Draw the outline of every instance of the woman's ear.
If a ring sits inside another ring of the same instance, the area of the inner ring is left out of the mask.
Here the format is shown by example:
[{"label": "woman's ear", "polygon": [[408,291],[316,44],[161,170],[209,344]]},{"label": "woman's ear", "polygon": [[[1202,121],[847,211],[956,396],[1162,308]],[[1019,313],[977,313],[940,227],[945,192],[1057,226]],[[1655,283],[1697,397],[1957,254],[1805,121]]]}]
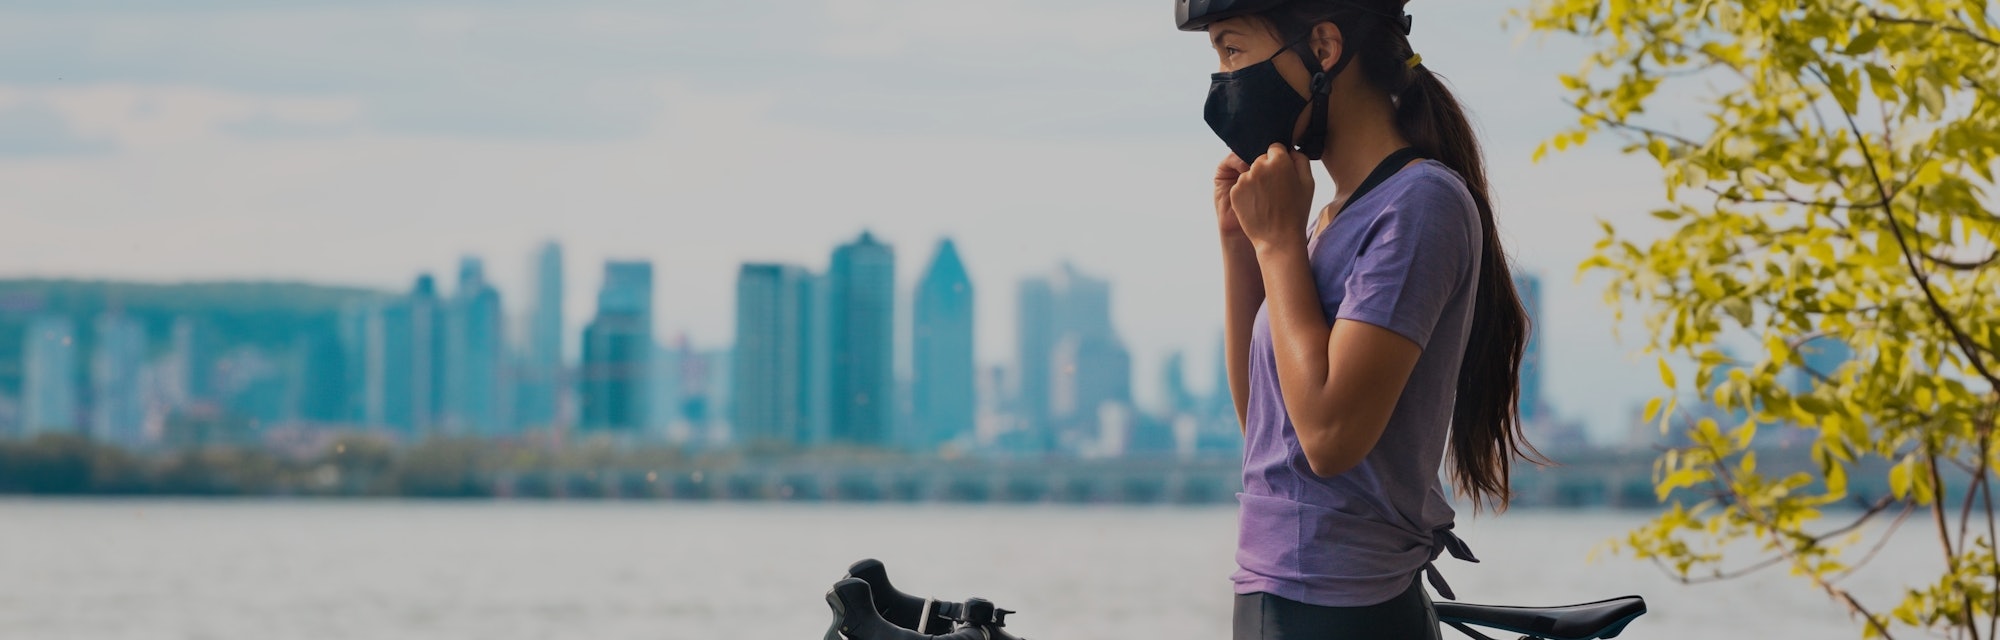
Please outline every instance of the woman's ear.
[{"label": "woman's ear", "polygon": [[1331,69],[1341,56],[1344,46],[1344,39],[1339,27],[1330,21],[1323,21],[1314,26],[1311,35],[1312,49],[1318,58],[1319,70]]}]

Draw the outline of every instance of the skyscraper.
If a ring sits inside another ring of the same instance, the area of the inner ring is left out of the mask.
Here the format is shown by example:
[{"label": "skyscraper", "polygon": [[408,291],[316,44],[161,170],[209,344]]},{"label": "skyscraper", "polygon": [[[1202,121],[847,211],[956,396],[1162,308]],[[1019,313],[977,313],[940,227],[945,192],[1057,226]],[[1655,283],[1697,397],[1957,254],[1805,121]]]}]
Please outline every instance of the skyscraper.
[{"label": "skyscraper", "polygon": [[810,312],[806,343],[805,389],[807,406],[812,408],[806,417],[809,444],[816,445],[831,441],[833,352],[831,300],[832,280],[828,274],[817,274],[808,283]]},{"label": "skyscraper", "polygon": [[214,400],[214,364],[217,357],[214,331],[198,317],[184,316],[175,320],[172,333],[173,347],[180,371],[182,399],[191,403]]},{"label": "skyscraper", "polygon": [[1111,324],[1109,282],[1085,274],[1066,261],[1052,278],[1031,278],[1021,283],[1020,326],[1021,405],[1028,428],[1041,434],[1040,440],[1055,448],[1071,450],[1103,435],[1099,418],[1104,403],[1130,406],[1130,357]]},{"label": "skyscraper", "polygon": [[95,335],[96,347],[92,359],[91,436],[99,441],[124,446],[138,446],[145,442],[144,426],[146,414],[142,392],[141,374],[147,349],[144,328],[137,320],[118,311],[107,311],[97,318]]},{"label": "skyscraper", "polygon": [[590,431],[638,432],[649,423],[650,357],[653,346],[652,327],[652,264],[645,261],[606,261],[603,285],[599,293],[596,316],[583,332],[583,362],[579,375],[582,410],[582,429]]},{"label": "skyscraper", "polygon": [[810,404],[811,337],[813,325],[813,275],[800,266],[748,262],[740,267],[737,285],[736,334],[732,371],[733,385],[732,421],[737,442],[805,446],[813,440],[811,417],[816,408]]},{"label": "skyscraper", "polygon": [[534,302],[530,314],[527,360],[521,370],[516,421],[518,425],[534,427],[549,426],[556,422],[563,354],[563,333],[562,310],[564,292],[561,247],[552,240],[542,246],[536,257],[534,279],[535,285]]},{"label": "skyscraper", "polygon": [[653,320],[653,264],[649,261],[623,261],[611,260],[606,262],[603,281],[598,296],[598,312],[633,313],[640,315],[649,328]]},{"label": "skyscraper", "polygon": [[969,439],[974,429],[976,405],[974,349],[974,289],[953,242],[948,238],[940,240],[933,258],[914,294],[912,329],[912,407],[916,432],[910,435],[909,445],[926,452],[952,440]]},{"label": "skyscraper", "polygon": [[29,437],[42,432],[74,433],[78,425],[77,402],[77,348],[74,326],[70,319],[62,316],[42,316],[30,322],[23,344],[24,368],[22,426],[24,435]]},{"label": "skyscraper", "polygon": [[1177,350],[1169,354],[1161,370],[1161,388],[1167,412],[1171,414],[1190,412],[1196,410],[1198,402],[1186,386],[1183,353]]},{"label": "skyscraper", "polygon": [[1539,277],[1522,269],[1516,269],[1513,274],[1514,286],[1529,319],[1530,331],[1520,368],[1520,385],[1518,397],[1518,408],[1520,419],[1524,425],[1537,424],[1545,419],[1542,392],[1542,375],[1541,336],[1543,328]]},{"label": "skyscraper", "polygon": [[831,359],[830,387],[831,409],[829,428],[833,439],[847,443],[878,446],[890,445],[894,409],[893,350],[895,295],[893,248],[880,242],[866,230],[856,240],[838,247],[833,254],[829,271]]},{"label": "skyscraper", "polygon": [[344,423],[355,417],[350,414],[348,403],[351,396],[348,382],[347,355],[343,348],[339,324],[312,325],[295,338],[286,377],[290,384],[289,392],[292,417],[310,423]]},{"label": "skyscraper", "polygon": [[1101,413],[1106,403],[1129,409],[1131,402],[1131,365],[1129,353],[1114,335],[1099,333],[1070,332],[1058,342],[1052,357],[1050,408],[1056,425],[1058,442],[1068,450],[1101,438],[1107,425],[1100,422]]},{"label": "skyscraper", "polygon": [[502,311],[498,292],[484,278],[482,261],[475,257],[466,257],[461,262],[458,286],[451,297],[446,315],[446,388],[445,421],[447,428],[456,433],[482,435],[498,435],[502,431],[503,345]]},{"label": "skyscraper", "polygon": [[427,273],[419,275],[410,296],[413,344],[418,360],[413,389],[417,403],[413,407],[414,430],[421,436],[435,435],[442,431],[446,400],[447,309],[439,293],[434,278]]},{"label": "skyscraper", "polygon": [[1016,439],[1030,448],[1045,451],[1053,446],[1049,400],[1051,360],[1059,336],[1054,289],[1047,278],[1030,278],[1020,281],[1017,290],[1017,357],[1015,410],[1019,418],[1019,427],[1028,434]]},{"label": "skyscraper", "polygon": [[1229,377],[1226,338],[1218,335],[1212,369],[1213,373],[1207,411],[1210,416],[1227,418],[1231,427],[1241,429],[1241,424],[1237,419],[1234,396]]},{"label": "skyscraper", "polygon": [[441,365],[437,298],[430,275],[420,275],[409,294],[384,301],[365,315],[362,344],[362,419],[366,424],[386,427],[406,437],[417,438],[432,435]]}]

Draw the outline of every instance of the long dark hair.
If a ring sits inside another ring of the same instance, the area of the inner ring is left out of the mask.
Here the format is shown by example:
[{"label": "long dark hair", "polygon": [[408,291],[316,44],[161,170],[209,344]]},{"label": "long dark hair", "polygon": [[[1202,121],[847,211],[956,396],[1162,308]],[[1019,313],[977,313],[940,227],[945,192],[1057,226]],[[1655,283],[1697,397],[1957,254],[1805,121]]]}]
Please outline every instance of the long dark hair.
[{"label": "long dark hair", "polygon": [[[1423,65],[1408,64],[1414,54],[1398,20],[1405,0],[1293,0],[1262,14],[1284,42],[1300,41],[1319,23],[1332,22],[1341,29],[1344,45],[1356,53],[1350,65],[1360,69],[1366,81],[1393,97],[1397,130],[1419,151],[1453,169],[1462,179],[1479,211],[1483,247],[1472,326],[1457,381],[1457,392],[1450,431],[1451,479],[1461,494],[1473,499],[1475,510],[1490,502],[1503,511],[1512,497],[1509,481],[1512,459],[1517,456],[1539,465],[1548,462],[1524,437],[1518,412],[1519,374],[1529,331],[1529,319],[1519,299],[1496,228],[1480,146],[1459,102],[1436,74]],[[1310,55],[1309,43],[1300,46],[1302,55]]]}]

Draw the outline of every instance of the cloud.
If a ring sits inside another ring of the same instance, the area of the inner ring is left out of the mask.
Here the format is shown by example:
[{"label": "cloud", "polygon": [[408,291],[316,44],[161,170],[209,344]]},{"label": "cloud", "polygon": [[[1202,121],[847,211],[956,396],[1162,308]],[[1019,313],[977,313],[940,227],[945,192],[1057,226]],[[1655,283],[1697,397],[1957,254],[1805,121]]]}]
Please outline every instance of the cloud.
[{"label": "cloud", "polygon": [[21,158],[31,157],[94,155],[112,151],[115,145],[101,138],[80,136],[60,113],[42,102],[23,102],[0,108],[0,156]]},{"label": "cloud", "polygon": [[226,136],[254,138],[352,134],[360,131],[361,103],[350,99],[277,96],[200,87],[121,84],[56,87],[9,85],[0,84],[0,105],[14,105],[0,128],[10,140],[26,136],[68,135],[71,144],[91,153],[206,144]]},{"label": "cloud", "polygon": [[[360,100],[370,130],[488,138],[629,137],[662,107],[647,88],[671,81],[723,93],[776,88],[793,106],[777,112],[779,118],[813,127],[924,134],[988,127],[1013,136],[1051,130],[1066,135],[1171,135],[1167,122],[1133,116],[1141,110],[1106,106],[1136,104],[1163,91],[1191,91],[1197,105],[1209,62],[1200,38],[1171,30],[1161,10],[1157,21],[1143,22],[1121,2],[1054,3],[1037,0],[949,3],[896,0],[745,0],[670,6],[605,1],[573,6],[444,3],[333,5],[210,2],[169,11],[99,3],[96,10],[0,9],[0,83],[48,87],[131,85],[193,86],[238,93]],[[1157,54],[1171,40],[1173,55]],[[1024,126],[1054,120],[1063,126]]]}]

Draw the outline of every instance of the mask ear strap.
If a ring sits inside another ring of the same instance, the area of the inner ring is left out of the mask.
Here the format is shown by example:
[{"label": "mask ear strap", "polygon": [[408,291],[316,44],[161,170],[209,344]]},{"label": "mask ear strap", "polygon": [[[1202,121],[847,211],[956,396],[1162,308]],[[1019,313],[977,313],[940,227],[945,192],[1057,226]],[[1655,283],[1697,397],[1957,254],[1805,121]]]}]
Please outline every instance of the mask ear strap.
[{"label": "mask ear strap", "polygon": [[[1310,100],[1309,105],[1310,112],[1308,125],[1303,135],[1303,141],[1297,145],[1301,153],[1311,160],[1318,161],[1323,155],[1328,124],[1327,103],[1332,81],[1350,62],[1354,53],[1353,48],[1343,47],[1342,54],[1330,69],[1313,72],[1309,85]],[[1317,57],[1306,44],[1300,43],[1299,48],[1300,57],[1317,65]]]}]

